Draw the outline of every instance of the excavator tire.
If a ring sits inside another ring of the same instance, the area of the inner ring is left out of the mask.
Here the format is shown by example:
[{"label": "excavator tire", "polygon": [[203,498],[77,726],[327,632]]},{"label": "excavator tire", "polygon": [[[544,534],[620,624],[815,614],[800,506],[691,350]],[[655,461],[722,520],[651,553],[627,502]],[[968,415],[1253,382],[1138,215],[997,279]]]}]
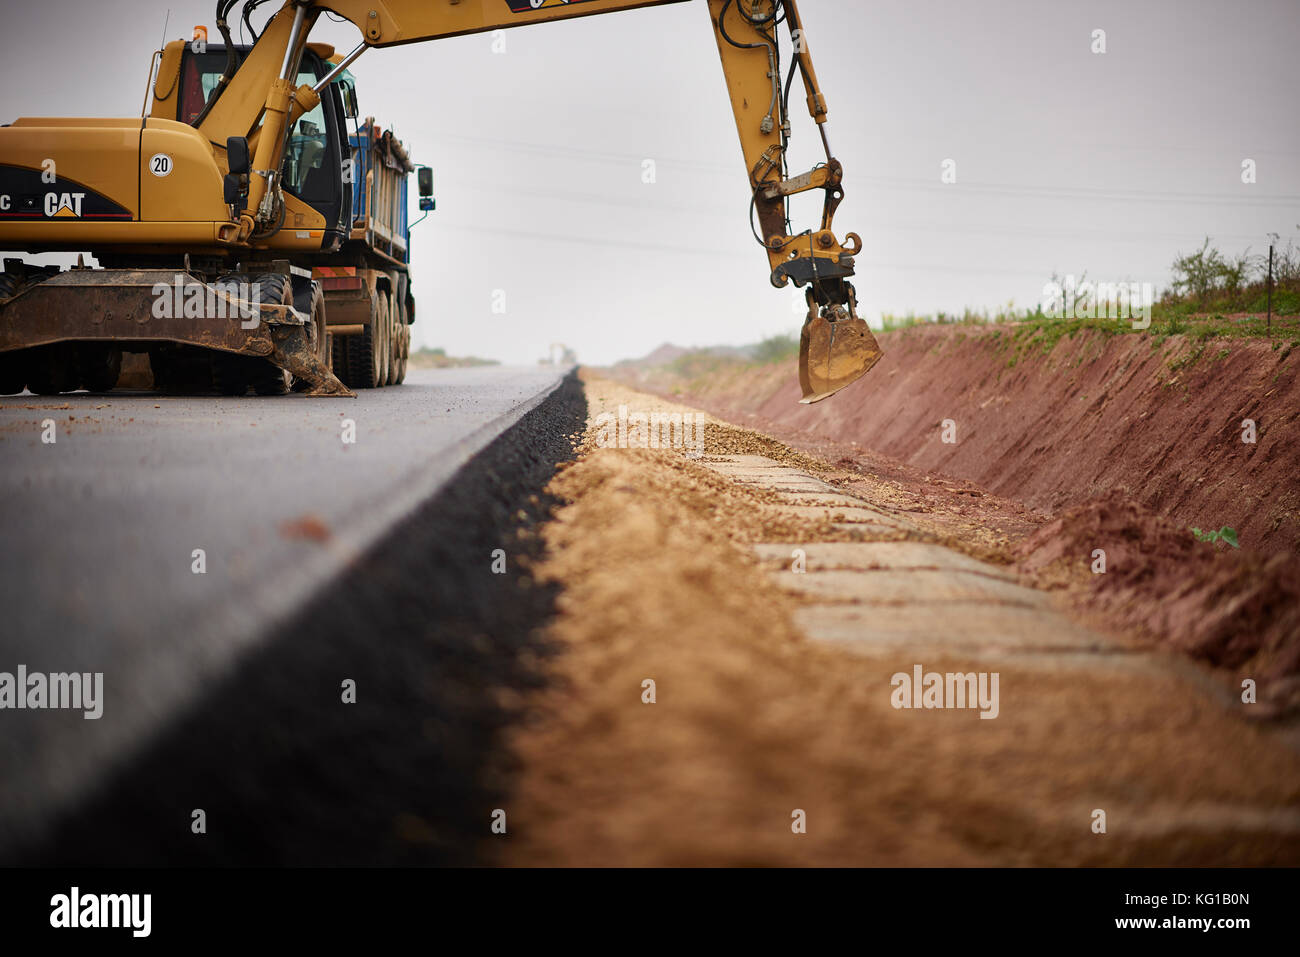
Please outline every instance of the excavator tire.
[{"label": "excavator tire", "polygon": [[10,395],[22,392],[25,387],[25,366],[24,357],[15,352],[7,352],[0,355],[0,395]]},{"label": "excavator tire", "polygon": [[[296,308],[309,313],[312,321],[312,339],[315,353],[324,365],[332,371],[335,367],[334,357],[337,349],[332,344],[326,321],[326,305],[323,289],[319,282],[313,281],[310,285],[309,294],[305,296],[306,302],[295,301]],[[311,382],[294,377],[292,391],[301,392],[311,389]]]},{"label": "excavator tire", "polygon": [[[16,350],[0,354],[0,394],[8,395],[22,392],[25,387],[25,356]],[[19,283],[18,277],[8,272],[0,272],[0,300],[7,299],[16,293]]]},{"label": "excavator tire", "polygon": [[27,386],[35,395],[55,395],[76,390],[80,384],[76,352],[71,343],[56,343],[31,350],[27,376]]},{"label": "excavator tire", "polygon": [[[245,395],[250,388],[260,396],[288,394],[292,377],[288,372],[266,359],[218,352],[212,359],[212,381],[217,391],[224,396],[237,397]],[[248,281],[255,287],[259,304],[293,304],[291,278],[281,274],[263,274],[250,279],[240,275],[221,276],[216,283]]]},{"label": "excavator tire", "polygon": [[82,384],[89,392],[98,393],[111,391],[116,385],[122,368],[122,351],[109,344],[93,343],[82,346],[79,357]]},{"label": "excavator tire", "polygon": [[289,393],[291,387],[292,377],[290,373],[267,360],[259,359],[250,359],[246,360],[252,367],[249,373],[250,384],[254,392],[260,396],[284,395]]},{"label": "excavator tire", "polygon": [[168,395],[197,395],[210,393],[214,387],[213,368],[218,356],[210,356],[202,349],[180,346],[149,350],[149,360],[155,390]]},{"label": "excavator tire", "polygon": [[[249,385],[258,396],[285,395],[291,390],[292,374],[268,360],[257,358],[245,358]],[[260,304],[294,304],[291,277],[281,274],[261,274],[253,280],[259,291]]]},{"label": "excavator tire", "polygon": [[221,354],[213,357],[212,364],[212,378],[213,386],[220,395],[231,397],[240,397],[247,393],[249,386],[248,368],[244,356]]}]

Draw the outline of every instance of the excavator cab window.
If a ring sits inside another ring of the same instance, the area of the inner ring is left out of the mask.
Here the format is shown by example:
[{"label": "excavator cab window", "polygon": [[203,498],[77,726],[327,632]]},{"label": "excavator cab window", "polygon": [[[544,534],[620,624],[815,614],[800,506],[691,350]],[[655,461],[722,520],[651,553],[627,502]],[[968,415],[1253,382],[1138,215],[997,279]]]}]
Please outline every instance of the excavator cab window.
[{"label": "excavator cab window", "polygon": [[[185,51],[181,75],[181,95],[179,99],[177,120],[192,125],[215,92],[226,65],[225,47],[212,46],[205,53],[197,54],[190,50]],[[239,51],[236,56],[242,59],[243,51]]]},{"label": "excavator cab window", "polygon": [[[351,210],[351,186],[343,181],[342,162],[347,136],[344,116],[346,109],[336,84],[331,84],[316,107],[298,119],[289,133],[282,179],[284,189],[315,208],[335,230],[345,234],[349,226],[344,214]],[[211,43],[202,54],[187,48],[183,56],[177,120],[192,124],[215,91],[227,64],[225,46]],[[306,51],[296,82],[314,86],[330,69],[314,52]],[[241,60],[249,48],[239,47],[236,54]],[[353,103],[356,93],[350,91]]]},{"label": "excavator cab window", "polygon": [[[338,139],[329,136],[325,113],[326,99],[322,98],[321,103],[300,118],[290,132],[286,155],[283,184],[290,192],[314,206],[337,200],[340,176],[337,163],[331,164],[331,143]],[[314,85],[318,78],[314,72],[299,72],[297,81],[299,85]]]}]

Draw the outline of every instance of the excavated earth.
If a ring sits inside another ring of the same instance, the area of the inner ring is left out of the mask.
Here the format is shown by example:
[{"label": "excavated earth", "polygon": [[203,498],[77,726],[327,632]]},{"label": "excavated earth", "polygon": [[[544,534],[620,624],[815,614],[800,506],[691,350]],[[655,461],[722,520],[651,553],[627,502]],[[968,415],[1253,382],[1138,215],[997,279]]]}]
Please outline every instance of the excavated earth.
[{"label": "excavated earth", "polygon": [[[1109,335],[1089,330],[1048,343],[996,326],[912,326],[879,336],[885,356],[867,376],[828,402],[800,406],[798,383],[787,364],[724,368],[716,375],[683,382],[662,369],[633,377],[637,386],[667,393],[743,424],[777,425],[783,434],[856,444],[920,469],[972,482],[989,491],[1053,515],[1098,493],[1119,489],[1151,511],[1187,526],[1235,527],[1242,543],[1264,552],[1300,554],[1300,456],[1295,446],[1300,411],[1300,358],[1286,342],[1216,338],[1202,341],[1182,336]],[[956,424],[956,442],[943,442],[943,420]],[[1242,442],[1245,419],[1255,422],[1255,442]]]},{"label": "excavated earth", "polygon": [[[729,365],[687,378],[668,367],[624,368],[618,378],[758,429],[892,489],[916,512],[953,527],[962,539],[990,539],[1040,586],[1065,590],[1078,614],[1147,644],[1166,646],[1269,690],[1252,714],[1264,718],[1293,713],[1300,704],[1300,375],[1287,341],[1083,332],[1051,339],[1014,326],[930,325],[897,330],[879,337],[886,354],[869,375],[827,402],[800,406],[798,384],[787,364]],[[1191,528],[1236,530],[1240,550],[1196,540]]]},{"label": "excavated earth", "polygon": [[[1073,600],[1077,570],[1059,567],[1073,531],[1053,531],[1048,514],[979,488],[844,446],[807,442],[803,450],[713,417],[695,447],[638,447],[636,428],[610,431],[611,420],[652,414],[694,416],[699,410],[587,374],[588,427],[545,491],[557,508],[538,530],[542,547],[526,567],[535,583],[557,594],[538,689],[512,701],[526,717],[506,735],[514,770],[493,859],[516,865],[1294,865],[1300,861],[1300,755],[1286,722],[1260,719],[1224,671],[1156,645],[1104,615],[1083,615]],[[900,707],[895,682],[916,669],[944,674],[997,674],[1000,689],[996,706]],[[1215,551],[1192,541],[1213,563]]]}]

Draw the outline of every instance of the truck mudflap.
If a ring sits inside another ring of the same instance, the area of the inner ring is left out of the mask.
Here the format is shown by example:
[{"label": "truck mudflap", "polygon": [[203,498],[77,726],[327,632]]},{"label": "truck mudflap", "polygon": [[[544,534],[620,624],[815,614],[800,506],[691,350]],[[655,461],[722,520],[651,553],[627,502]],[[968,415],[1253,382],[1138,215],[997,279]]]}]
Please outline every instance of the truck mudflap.
[{"label": "truck mudflap", "polygon": [[236,278],[208,283],[184,272],[166,270],[72,269],[23,287],[11,298],[0,302],[0,353],[62,342],[110,342],[125,346],[131,343],[172,342],[223,352],[265,358],[310,384],[307,396],[356,396],[330,370],[314,350],[311,318],[287,304],[260,303],[249,291],[255,287]]}]

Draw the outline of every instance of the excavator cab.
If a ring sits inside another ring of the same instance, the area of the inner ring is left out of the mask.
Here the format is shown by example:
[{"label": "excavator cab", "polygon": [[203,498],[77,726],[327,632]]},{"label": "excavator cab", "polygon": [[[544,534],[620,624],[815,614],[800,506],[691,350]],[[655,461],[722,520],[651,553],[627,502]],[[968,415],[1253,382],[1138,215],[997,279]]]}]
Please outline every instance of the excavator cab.
[{"label": "excavator cab", "polygon": [[[356,116],[355,88],[349,75],[343,74],[322,91],[320,103],[297,120],[288,134],[281,183],[283,189],[314,208],[327,222],[321,250],[335,250],[349,235],[353,185],[350,177],[344,175],[345,159],[351,157],[347,120]],[[215,91],[228,61],[225,46],[211,43],[201,53],[186,45],[180,67],[180,95],[177,99],[177,119],[193,126]],[[331,70],[331,65],[309,46],[304,52],[296,83],[314,87]],[[251,47],[235,47],[237,60],[242,61]]]}]

